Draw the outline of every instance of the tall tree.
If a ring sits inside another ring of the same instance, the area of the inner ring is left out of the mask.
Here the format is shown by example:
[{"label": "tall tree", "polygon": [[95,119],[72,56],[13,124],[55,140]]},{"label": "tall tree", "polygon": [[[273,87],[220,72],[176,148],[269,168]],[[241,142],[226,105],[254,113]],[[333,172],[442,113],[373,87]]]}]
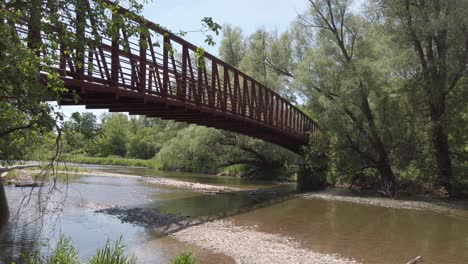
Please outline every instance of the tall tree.
[{"label": "tall tree", "polygon": [[464,89],[462,83],[467,76],[468,52],[468,2],[461,0],[448,0],[414,1],[407,0],[403,1],[377,1],[382,10],[390,30],[403,48],[411,48],[419,64],[414,69],[414,78],[418,81],[424,92],[428,108],[427,112],[431,122],[431,140],[438,172],[436,178],[435,185],[444,187],[449,193],[453,195],[453,184],[452,153],[450,149],[449,132],[451,118],[447,113],[451,106],[447,104],[455,90]]},{"label": "tall tree", "polygon": [[354,172],[370,169],[376,170],[381,179],[380,190],[386,196],[394,197],[397,192],[396,177],[393,170],[389,153],[388,144],[384,137],[386,126],[384,116],[380,108],[385,105],[381,101],[387,97],[384,88],[388,85],[385,72],[381,72],[376,61],[384,55],[384,49],[375,42],[376,37],[384,37],[375,33],[372,29],[360,16],[349,13],[350,3],[345,0],[337,0],[315,1],[310,0],[310,11],[299,18],[306,29],[315,28],[317,41],[309,51],[308,59],[301,64],[297,70],[298,79],[304,84],[305,92],[321,113],[319,120],[324,128],[329,130],[332,141],[338,153],[342,153],[341,160],[348,158],[356,161],[350,163],[353,168]]}]

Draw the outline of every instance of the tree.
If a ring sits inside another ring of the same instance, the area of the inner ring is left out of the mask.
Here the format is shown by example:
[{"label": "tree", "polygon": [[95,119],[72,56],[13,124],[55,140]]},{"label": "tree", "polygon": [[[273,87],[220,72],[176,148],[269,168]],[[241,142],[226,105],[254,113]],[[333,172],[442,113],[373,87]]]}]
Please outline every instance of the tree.
[{"label": "tree", "polygon": [[468,50],[468,3],[464,1],[441,0],[429,1],[377,1],[385,17],[386,22],[390,30],[403,49],[411,49],[418,63],[413,67],[414,73],[411,79],[416,80],[424,93],[426,102],[428,108],[427,115],[430,119],[430,135],[437,167],[436,186],[444,187],[449,193],[453,195],[453,183],[452,154],[449,137],[452,117],[448,114],[453,106],[447,102],[457,102],[450,97],[458,90],[463,90],[463,79],[467,76]]},{"label": "tree", "polygon": [[385,56],[385,49],[376,41],[376,37],[384,37],[376,32],[361,17],[349,13],[349,2],[340,0],[314,1],[310,0],[310,13],[300,17],[304,27],[316,29],[317,43],[309,51],[308,59],[299,66],[296,74],[303,84],[303,88],[311,102],[320,113],[319,121],[323,129],[328,130],[330,137],[340,159],[353,154],[352,158],[358,161],[352,165],[354,172],[369,169],[375,169],[381,177],[380,191],[386,196],[393,197],[397,194],[396,176],[393,171],[389,153],[388,142],[385,142],[385,111],[379,108],[386,105],[381,102],[389,96],[384,88],[388,85],[387,74],[378,62],[378,58]]},{"label": "tree", "polygon": [[217,172],[218,162],[218,151],[212,147],[217,140],[212,140],[219,137],[220,131],[210,128],[192,125],[178,131],[175,137],[166,142],[157,155],[156,159],[161,165],[163,169],[177,170],[193,172],[213,173]]},{"label": "tree", "polygon": [[130,136],[130,140],[128,144],[128,156],[133,158],[146,159],[150,159],[155,157],[161,147],[158,143],[158,131],[157,127],[145,127],[140,129],[134,134]]},{"label": "tree", "polygon": [[90,140],[92,139],[98,134],[99,130],[99,126],[97,122],[97,118],[96,115],[90,112],[78,113],[80,112],[76,112],[71,115],[71,120],[73,129],[80,133],[84,135],[85,139]]},{"label": "tree", "polygon": [[101,120],[102,124],[102,133],[98,139],[98,143],[100,151],[100,155],[106,157],[112,155],[117,155],[123,157],[125,157],[127,153],[127,145],[129,141],[130,131],[130,124],[127,116],[124,114],[117,113],[119,114],[112,114],[104,115]]}]

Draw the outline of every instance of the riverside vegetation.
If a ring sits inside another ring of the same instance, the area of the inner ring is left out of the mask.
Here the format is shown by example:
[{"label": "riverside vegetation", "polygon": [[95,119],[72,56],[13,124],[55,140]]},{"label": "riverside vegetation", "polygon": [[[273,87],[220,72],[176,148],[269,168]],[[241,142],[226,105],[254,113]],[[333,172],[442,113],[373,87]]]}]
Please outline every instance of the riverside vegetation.
[{"label": "riverside vegetation", "polygon": [[[97,249],[96,253],[89,261],[84,262],[79,259],[78,250],[73,245],[71,240],[67,237],[61,236],[55,246],[53,251],[49,254],[45,254],[38,250],[33,251],[32,253],[23,255],[23,259],[21,263],[28,264],[79,264],[83,263],[96,264],[137,264],[137,258],[132,255],[129,256],[124,253],[124,247],[122,244],[122,237],[112,245],[108,240],[103,248]],[[175,257],[171,264],[196,264],[197,262],[191,253],[183,252]]]}]

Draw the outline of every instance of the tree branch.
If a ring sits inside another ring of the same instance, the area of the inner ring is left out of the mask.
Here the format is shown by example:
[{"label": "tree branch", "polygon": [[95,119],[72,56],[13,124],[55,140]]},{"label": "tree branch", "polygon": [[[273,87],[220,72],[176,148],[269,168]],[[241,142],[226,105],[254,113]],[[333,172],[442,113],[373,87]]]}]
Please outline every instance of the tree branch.
[{"label": "tree branch", "polygon": [[280,75],[288,76],[289,77],[294,78],[294,75],[290,72],[286,70],[284,70],[280,68],[275,65],[267,58],[265,60],[268,66],[271,68]]},{"label": "tree branch", "polygon": [[37,121],[33,121],[27,125],[12,128],[0,133],[0,138],[5,136],[16,131],[24,129],[28,129],[37,124]]}]

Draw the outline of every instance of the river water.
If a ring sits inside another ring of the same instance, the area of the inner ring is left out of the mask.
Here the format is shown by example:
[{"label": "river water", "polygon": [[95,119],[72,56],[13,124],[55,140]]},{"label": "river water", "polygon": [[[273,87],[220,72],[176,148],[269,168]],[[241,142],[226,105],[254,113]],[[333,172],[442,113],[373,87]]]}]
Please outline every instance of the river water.
[{"label": "river water", "polygon": [[[153,208],[162,212],[177,214],[185,217],[210,216],[237,209],[250,208],[258,202],[256,198],[248,195],[222,195],[204,194],[146,183],[137,177],[90,176],[73,177],[63,192],[67,197],[56,195],[55,200],[63,203],[62,212],[39,218],[37,210],[32,205],[23,211],[22,217],[0,234],[0,263],[9,263],[32,248],[38,239],[53,244],[61,234],[71,238],[83,261],[92,256],[97,248],[104,245],[107,239],[114,241],[122,236],[127,252],[134,252],[140,263],[168,263],[176,254],[187,250],[193,252],[201,263],[234,263],[232,258],[180,242],[153,230],[122,222],[114,216],[94,212],[98,209],[115,206],[147,208]],[[231,216],[226,218],[239,225],[255,227],[259,231],[293,237],[304,247],[317,252],[337,254],[366,263],[404,263],[419,255],[424,257],[426,263],[468,263],[468,212],[444,213],[422,210],[396,209],[343,202],[315,199],[293,198]],[[94,170],[124,174],[161,176],[186,181],[245,188],[269,188],[274,186],[269,183],[254,183],[233,178],[207,175],[155,171],[150,169],[106,166],[86,166]],[[12,213],[16,212],[20,199],[31,190],[27,188],[5,187]]]}]

